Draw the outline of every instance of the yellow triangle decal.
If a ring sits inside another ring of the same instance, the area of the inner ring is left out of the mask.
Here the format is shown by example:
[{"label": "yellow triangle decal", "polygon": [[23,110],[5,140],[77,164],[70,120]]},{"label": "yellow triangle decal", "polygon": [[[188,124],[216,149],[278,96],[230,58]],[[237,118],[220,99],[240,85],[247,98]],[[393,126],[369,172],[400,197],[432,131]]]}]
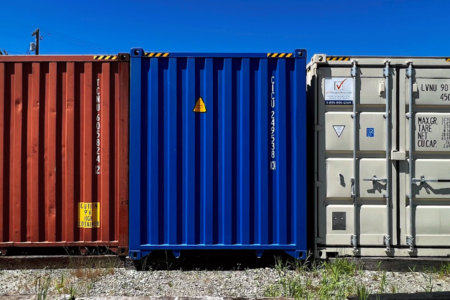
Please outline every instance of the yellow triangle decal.
[{"label": "yellow triangle decal", "polygon": [[194,108],[193,111],[197,113],[205,113],[207,111],[204,103],[202,98],[200,96],[199,99],[198,99]]}]

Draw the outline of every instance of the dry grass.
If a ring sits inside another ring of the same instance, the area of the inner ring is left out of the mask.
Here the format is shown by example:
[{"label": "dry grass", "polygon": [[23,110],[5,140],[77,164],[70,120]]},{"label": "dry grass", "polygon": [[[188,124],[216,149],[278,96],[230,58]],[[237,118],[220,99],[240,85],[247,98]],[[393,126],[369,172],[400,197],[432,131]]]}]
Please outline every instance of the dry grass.
[{"label": "dry grass", "polygon": [[101,277],[109,275],[113,275],[115,272],[113,268],[101,268],[103,269],[95,268],[78,268],[80,269],[75,269],[71,271],[71,275],[83,281],[96,281],[100,279]]},{"label": "dry grass", "polygon": [[93,261],[89,266],[78,264],[77,258],[74,258],[68,269],[56,275],[55,270],[49,269],[45,270],[45,273],[37,275],[33,280],[20,280],[18,287],[20,291],[30,294],[36,294],[39,300],[55,299],[55,296],[63,295],[68,295],[70,300],[80,296],[90,296],[90,292],[95,286],[97,282],[106,276],[114,275],[115,271],[115,261],[110,262],[106,261],[97,262]]},{"label": "dry grass", "polygon": [[82,267],[73,269],[69,272],[69,276],[70,282],[75,288],[78,294],[90,296],[90,291],[94,288],[96,283],[104,277],[109,275],[113,275],[115,273],[115,269],[112,267],[107,267],[102,263],[101,267],[98,264],[90,267]]}]

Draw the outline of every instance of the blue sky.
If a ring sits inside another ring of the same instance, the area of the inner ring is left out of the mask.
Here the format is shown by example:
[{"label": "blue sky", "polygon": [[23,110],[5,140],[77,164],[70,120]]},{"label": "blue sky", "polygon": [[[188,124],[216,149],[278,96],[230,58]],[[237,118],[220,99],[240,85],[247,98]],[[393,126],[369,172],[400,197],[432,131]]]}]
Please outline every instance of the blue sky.
[{"label": "blue sky", "polygon": [[270,1],[266,0],[218,0],[204,1],[198,0],[118,1],[39,1],[23,0],[9,1],[3,0],[1,5],[0,32],[0,49],[5,49],[11,54],[26,54],[32,39],[31,32],[38,27],[42,29],[41,54],[97,54],[129,52],[131,47],[141,47],[148,51],[187,52],[290,52],[298,48],[306,48],[310,57],[314,53],[356,55],[450,56],[450,0],[429,0],[425,1],[407,0],[376,1],[330,0],[305,1],[301,0]]}]

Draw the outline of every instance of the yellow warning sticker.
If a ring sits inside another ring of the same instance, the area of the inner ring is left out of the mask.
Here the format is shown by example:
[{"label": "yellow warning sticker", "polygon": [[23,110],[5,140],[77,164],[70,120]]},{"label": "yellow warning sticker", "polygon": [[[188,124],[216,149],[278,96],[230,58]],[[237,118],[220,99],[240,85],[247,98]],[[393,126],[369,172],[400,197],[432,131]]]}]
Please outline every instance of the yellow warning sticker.
[{"label": "yellow warning sticker", "polygon": [[100,226],[100,203],[98,202],[90,203],[80,202],[79,205],[79,218],[78,227],[81,228],[99,228]]},{"label": "yellow warning sticker", "polygon": [[199,99],[198,99],[194,108],[193,111],[197,113],[205,113],[207,111],[206,108],[206,107],[202,98],[200,96]]}]

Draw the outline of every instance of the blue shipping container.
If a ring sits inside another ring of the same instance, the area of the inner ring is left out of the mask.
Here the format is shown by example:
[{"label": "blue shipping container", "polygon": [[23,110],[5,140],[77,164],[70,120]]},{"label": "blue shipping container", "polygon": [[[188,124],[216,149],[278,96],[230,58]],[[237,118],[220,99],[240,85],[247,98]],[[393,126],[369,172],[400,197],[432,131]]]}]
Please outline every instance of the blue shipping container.
[{"label": "blue shipping container", "polygon": [[130,258],[139,259],[156,250],[172,250],[177,258],[181,250],[214,249],[256,250],[259,255],[265,250],[282,250],[297,258],[305,259],[307,252],[307,149],[306,57],[306,50],[297,50],[293,53],[238,54],[194,53],[146,53],[141,49],[131,49],[130,175]]}]

